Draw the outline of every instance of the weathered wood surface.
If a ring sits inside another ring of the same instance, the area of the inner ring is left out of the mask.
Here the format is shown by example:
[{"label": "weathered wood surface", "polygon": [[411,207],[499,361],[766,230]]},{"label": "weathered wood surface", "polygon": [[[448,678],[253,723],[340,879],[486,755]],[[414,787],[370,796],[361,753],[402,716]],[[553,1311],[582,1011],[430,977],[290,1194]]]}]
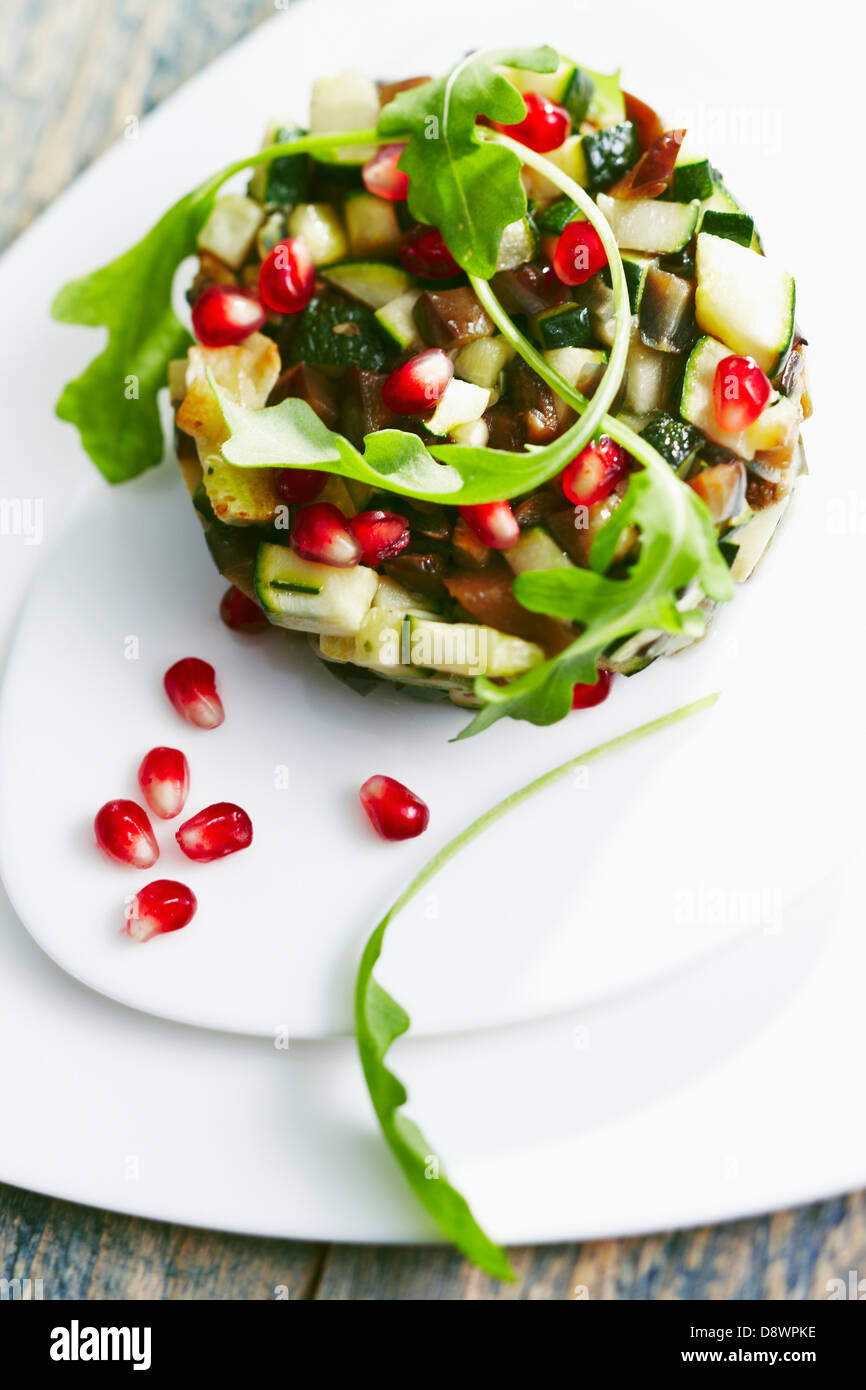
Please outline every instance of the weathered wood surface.
[{"label": "weathered wood surface", "polygon": [[[517,1284],[500,1288],[449,1251],[422,1248],[328,1246],[229,1236],[109,1214],[0,1186],[0,1279],[41,1279],[46,1299],[325,1299],[329,1300],[598,1299],[825,1299],[829,1280],[866,1272],[866,1197],[863,1193],[756,1220],[646,1238],[514,1250]],[[245,32],[274,13],[274,0],[233,0],[230,5],[197,0],[4,0],[0,17],[0,248],[14,238],[89,162],[120,135],[127,116],[143,114]]]}]

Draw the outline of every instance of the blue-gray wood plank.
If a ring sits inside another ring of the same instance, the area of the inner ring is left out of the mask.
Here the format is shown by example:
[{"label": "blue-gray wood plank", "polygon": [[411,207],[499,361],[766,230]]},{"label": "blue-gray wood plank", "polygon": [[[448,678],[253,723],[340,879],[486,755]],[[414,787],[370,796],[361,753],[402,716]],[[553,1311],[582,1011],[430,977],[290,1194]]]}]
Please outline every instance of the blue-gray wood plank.
[{"label": "blue-gray wood plank", "polygon": [[[749,1221],[637,1239],[519,1249],[513,1252],[517,1283],[498,1287],[451,1251],[423,1248],[330,1246],[229,1236],[104,1213],[0,1185],[0,1279],[40,1280],[44,1298],[238,1299],[315,1298],[331,1300],[596,1299],[819,1299],[827,1297],[829,1280],[866,1276],[866,1195],[861,1193]],[[120,135],[126,116],[145,113],[244,33],[273,14],[275,0],[74,0],[3,0],[0,70],[0,247],[9,243],[91,160]]]}]

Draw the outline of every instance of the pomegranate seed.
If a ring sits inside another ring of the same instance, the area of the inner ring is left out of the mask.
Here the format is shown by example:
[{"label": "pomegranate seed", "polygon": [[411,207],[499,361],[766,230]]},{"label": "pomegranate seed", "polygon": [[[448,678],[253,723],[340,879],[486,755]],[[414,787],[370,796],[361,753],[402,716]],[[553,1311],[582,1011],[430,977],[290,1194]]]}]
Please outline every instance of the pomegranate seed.
[{"label": "pomegranate seed", "polygon": [[189,792],[189,767],[185,755],[178,749],[162,746],[152,749],[146,754],[139,768],[138,779],[142,794],[151,812],[162,819],[170,819],[181,813]]},{"label": "pomegranate seed", "polygon": [[403,267],[416,276],[423,279],[445,279],[459,273],[460,267],[451,255],[438,229],[426,224],[415,224],[404,234],[397,251]]},{"label": "pomegranate seed", "polygon": [[713,387],[713,401],[716,420],[721,429],[731,433],[737,433],[752,424],[762,412],[768,401],[771,391],[770,381],[752,357],[729,355],[719,362],[715,373]]},{"label": "pomegranate seed", "polygon": [[366,162],[362,169],[362,179],[368,192],[391,201],[405,201],[408,195],[409,181],[408,175],[396,166],[405,148],[405,144],[390,144],[381,146],[375,155]]},{"label": "pomegranate seed", "polygon": [[520,539],[520,528],[508,501],[503,500],[489,503],[458,507],[459,514],[482,542],[493,549],[502,550],[510,549]]},{"label": "pomegranate seed", "polygon": [[545,153],[560,147],[571,133],[571,118],[564,107],[540,93],[528,92],[523,94],[527,114],[521,122],[509,126],[493,121],[492,127],[538,153]]},{"label": "pomegranate seed", "polygon": [[301,468],[276,469],[273,478],[275,490],[283,502],[291,505],[311,502],[321,493],[328,479],[327,473]]},{"label": "pomegranate seed", "polygon": [[408,788],[391,777],[379,774],[368,778],[360,789],[360,800],[369,819],[377,833],[386,840],[402,840],[418,836],[426,829],[429,822],[429,807]]},{"label": "pomegranate seed", "polygon": [[438,348],[431,348],[416,355],[391,372],[382,387],[382,402],[397,415],[425,415],[433,410],[441,398],[454,375],[454,364],[446,352]]},{"label": "pomegranate seed", "polygon": [[155,880],[143,888],[130,899],[125,910],[125,933],[137,942],[146,942],[156,935],[175,931],[185,927],[196,913],[197,899],[190,889],[180,882],[169,880]]},{"label": "pomegranate seed", "polygon": [[407,519],[401,515],[385,511],[373,510],[358,514],[349,521],[351,531],[363,549],[360,563],[374,565],[394,557],[404,550],[410,539],[410,528]]},{"label": "pomegranate seed", "polygon": [[301,238],[286,238],[275,246],[262,263],[259,275],[259,295],[266,308],[278,314],[294,314],[305,308],[312,296],[314,287],[314,266],[309,249]]},{"label": "pomegranate seed", "polygon": [[594,683],[578,683],[573,687],[572,709],[583,709],[593,707],[603,702],[609,695],[612,679],[612,674],[609,670],[601,669],[598,674],[598,681]]},{"label": "pomegranate seed", "polygon": [[266,321],[266,314],[259,300],[251,290],[235,286],[212,285],[205,289],[198,297],[192,309],[192,325],[197,339],[204,347],[215,348],[238,344],[263,326]]},{"label": "pomegranate seed", "polygon": [[553,257],[553,265],[556,276],[566,285],[582,285],[607,264],[607,256],[598,233],[590,221],[574,220],[566,224],[557,242]]},{"label": "pomegranate seed", "polygon": [[176,662],[164,675],[165,689],[175,709],[189,722],[201,728],[211,729],[220,726],[224,720],[224,709],[216,689],[214,668],[208,663],[197,658],[189,657]]},{"label": "pomegranate seed", "polygon": [[335,505],[328,503],[314,503],[300,509],[293,518],[289,537],[292,548],[305,559],[347,569],[359,563],[362,553],[362,545],[350,531],[344,515]]},{"label": "pomegranate seed", "polygon": [[627,455],[623,449],[606,435],[602,435],[597,441],[586,446],[566,467],[561,476],[561,484],[565,497],[575,505],[589,506],[606,498],[625,474],[627,467]]},{"label": "pomegranate seed", "polygon": [[250,818],[244,810],[233,803],[221,802],[205,808],[183,824],[176,833],[177,843],[186,856],[198,862],[209,862],[246,848],[251,843],[253,834]]},{"label": "pomegranate seed", "polygon": [[97,843],[102,850],[113,859],[136,868],[150,868],[155,862],[160,854],[148,816],[144,810],[131,800],[117,799],[108,802],[100,808],[95,818],[94,826]]},{"label": "pomegranate seed", "polygon": [[225,593],[220,604],[220,616],[225,625],[233,630],[251,634],[266,630],[270,626],[258,605],[238,588],[232,586]]}]

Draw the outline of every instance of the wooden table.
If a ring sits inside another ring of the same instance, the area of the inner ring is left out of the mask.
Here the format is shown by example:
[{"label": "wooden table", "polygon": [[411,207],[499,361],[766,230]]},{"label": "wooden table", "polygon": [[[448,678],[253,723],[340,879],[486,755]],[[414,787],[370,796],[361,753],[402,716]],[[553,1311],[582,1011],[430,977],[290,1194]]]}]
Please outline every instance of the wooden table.
[{"label": "wooden table", "polygon": [[[866,1269],[866,1194],[861,1193],[756,1220],[638,1239],[519,1249],[512,1253],[518,1283],[500,1288],[450,1251],[421,1248],[329,1246],[229,1236],[103,1213],[0,1185],[0,1278],[42,1279],[46,1299],[269,1299],[281,1285],[291,1298],[404,1300],[471,1299],[823,1299],[828,1280]],[[234,0],[231,5],[195,0],[3,0],[5,36],[0,55],[0,248],[14,238],[88,163],[121,134],[125,118],[144,113],[244,33],[273,14],[275,0]]]}]

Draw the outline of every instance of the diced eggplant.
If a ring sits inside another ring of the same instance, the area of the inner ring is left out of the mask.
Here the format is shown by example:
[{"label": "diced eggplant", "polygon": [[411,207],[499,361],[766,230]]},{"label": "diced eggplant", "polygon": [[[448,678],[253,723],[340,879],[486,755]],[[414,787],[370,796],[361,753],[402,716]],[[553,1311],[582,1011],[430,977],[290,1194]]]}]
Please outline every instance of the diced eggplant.
[{"label": "diced eggplant", "polygon": [[505,403],[498,403],[487,410],[482,417],[488,428],[488,444],[490,448],[513,452],[518,452],[522,450],[526,441],[526,432],[523,417],[517,415],[512,407]]},{"label": "diced eggplant", "polygon": [[639,327],[641,338],[645,345],[664,352],[679,353],[686,351],[693,342],[697,332],[694,316],[694,282],[658,268],[651,268],[647,274],[639,313]]},{"label": "diced eggplant", "polygon": [[[547,518],[546,525],[562,548],[575,563],[586,569],[589,565],[589,557],[593,541],[598,532],[620,504],[629,482],[625,478],[609,496],[585,509],[570,507],[554,513]],[[635,527],[625,527],[622,533],[613,556],[614,562],[621,560],[630,552],[637,538]]]},{"label": "diced eggplant", "polygon": [[491,280],[491,288],[509,314],[523,313],[533,315],[566,302],[569,298],[568,288],[559,281],[550,265],[539,262],[528,262],[509,270],[497,272]]},{"label": "diced eggplant", "polygon": [[302,361],[283,372],[269,395],[268,405],[274,405],[288,398],[297,398],[306,401],[328,428],[336,430],[339,420],[339,410],[337,385],[314,367]]},{"label": "diced eggplant", "polygon": [[574,640],[575,633],[571,624],[542,614],[531,613],[520,605],[513,593],[513,575],[502,560],[476,571],[450,572],[445,581],[450,595],[476,620],[499,630],[537,643],[550,656],[562,650]]},{"label": "diced eggplant", "polygon": [[522,529],[544,523],[549,515],[561,508],[562,496],[558,489],[550,488],[543,488],[518,501],[512,503],[512,508],[515,518]]},{"label": "diced eggplant", "polygon": [[735,518],[742,512],[746,503],[747,489],[747,475],[745,465],[742,460],[736,459],[730,462],[715,464],[703,469],[687,483],[705,502],[716,525]]},{"label": "diced eggplant", "polygon": [[460,516],[455,524],[452,541],[455,564],[461,569],[478,570],[489,562],[493,553]]},{"label": "diced eggplant", "polygon": [[495,326],[470,287],[463,286],[455,289],[440,291],[424,291],[414,305],[414,321],[425,345],[449,350],[460,347],[476,339],[492,335]]},{"label": "diced eggplant", "polygon": [[446,569],[446,561],[442,555],[434,551],[420,554],[409,554],[405,552],[393,559],[384,562],[383,567],[385,573],[406,587],[417,592],[435,597],[445,596],[447,592],[443,579]]},{"label": "diced eggplant", "polygon": [[544,444],[556,438],[562,431],[553,391],[521,357],[515,357],[506,369],[511,399],[515,410],[523,419],[527,442],[534,444]]},{"label": "diced eggplant", "polygon": [[385,406],[382,399],[382,388],[387,378],[387,374],[354,367],[346,372],[343,384],[343,397],[340,412],[340,421],[343,432],[359,448],[365,435],[387,428],[399,429],[403,427],[402,420]]}]

